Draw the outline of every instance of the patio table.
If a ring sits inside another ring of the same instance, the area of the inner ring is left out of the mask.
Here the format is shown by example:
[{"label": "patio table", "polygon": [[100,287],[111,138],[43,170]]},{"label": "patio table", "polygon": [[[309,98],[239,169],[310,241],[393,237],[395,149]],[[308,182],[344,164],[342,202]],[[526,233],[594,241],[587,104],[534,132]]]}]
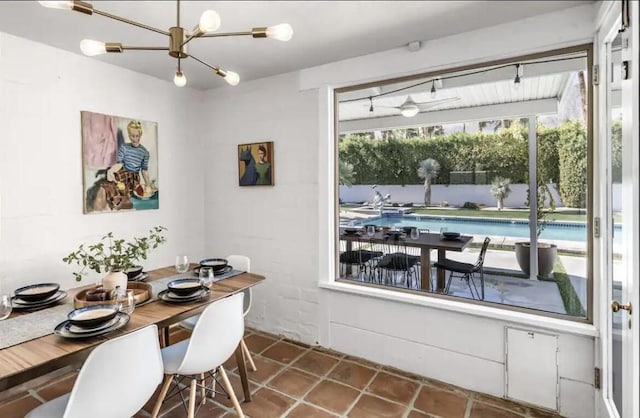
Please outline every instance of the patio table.
[{"label": "patio table", "polygon": [[[103,342],[152,324],[157,325],[159,329],[167,330],[169,326],[201,312],[212,302],[242,291],[255,285],[265,279],[263,276],[247,272],[213,283],[208,299],[186,304],[169,304],[156,300],[136,308],[132,314],[129,323],[124,327],[108,334],[91,338],[68,340],[52,334],[20,343],[0,350],[0,391],[6,390],[48,373],[84,360],[94,348]],[[239,344],[235,354],[244,394],[245,402],[251,401],[244,354]],[[176,275],[174,267],[164,267],[150,272],[147,282],[161,279]],[[69,290],[67,300],[73,300],[74,294],[90,286],[86,286]],[[10,318],[19,315],[29,315],[29,313],[14,312]]]},{"label": "patio table", "polygon": [[[471,242],[474,237],[468,236],[462,236],[458,239],[454,240],[443,240],[438,233],[421,233],[417,239],[404,238],[400,240],[408,247],[415,247],[420,249],[420,272],[421,290],[432,291],[431,276],[431,249],[438,249],[438,262],[444,259],[447,251],[451,251],[462,252]],[[362,235],[346,234],[342,231],[339,238],[346,241],[347,245],[346,250],[351,251],[352,242],[358,240],[362,242],[389,242],[389,239],[385,238],[384,232],[377,232],[374,236],[370,237],[365,234]],[[446,276],[445,270],[441,269],[437,269],[437,277],[436,292],[443,292],[445,288]]]}]

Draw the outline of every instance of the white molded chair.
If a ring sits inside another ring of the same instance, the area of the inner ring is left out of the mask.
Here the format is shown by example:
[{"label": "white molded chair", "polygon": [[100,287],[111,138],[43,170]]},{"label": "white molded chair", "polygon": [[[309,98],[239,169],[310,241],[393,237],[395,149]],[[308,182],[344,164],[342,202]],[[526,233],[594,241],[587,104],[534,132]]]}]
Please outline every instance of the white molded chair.
[{"label": "white molded chair", "polygon": [[[188,418],[194,418],[198,380],[200,380],[200,390],[203,404],[206,400],[206,388],[204,374],[211,370],[219,372],[226,390],[235,408],[238,415],[242,418],[244,415],[222,364],[232,355],[242,338],[244,331],[244,321],[242,313],[244,294],[238,293],[212,303],[202,312],[193,330],[191,338],[169,346],[162,349],[162,358],[164,365],[165,376],[163,385],[151,417],[156,418],[172,381],[180,376],[191,376],[188,411]],[[180,380],[175,380],[178,385]]]},{"label": "white molded chair", "polygon": [[[242,255],[230,255],[226,257],[229,264],[236,270],[250,272],[250,258]],[[251,307],[252,298],[251,287],[243,291],[244,295],[243,316],[247,315]],[[243,339],[240,342],[245,357],[248,361],[252,371],[258,371],[253,360],[250,352]],[[181,322],[180,326],[192,332],[198,319],[198,316],[193,316]]]},{"label": "white molded chair", "polygon": [[162,380],[163,372],[163,364],[158,339],[158,330],[156,325],[152,325],[103,343],[92,351],[82,367],[71,392],[38,406],[28,414],[26,418],[52,418],[56,417],[67,418],[99,418],[130,417],[136,414],[151,397]]}]

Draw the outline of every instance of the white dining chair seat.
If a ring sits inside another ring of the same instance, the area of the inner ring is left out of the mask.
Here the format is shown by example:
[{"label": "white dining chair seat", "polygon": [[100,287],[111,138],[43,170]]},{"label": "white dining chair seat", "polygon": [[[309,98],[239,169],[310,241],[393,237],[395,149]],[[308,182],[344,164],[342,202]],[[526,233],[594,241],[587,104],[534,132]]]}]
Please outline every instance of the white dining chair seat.
[{"label": "white dining chair seat", "polygon": [[135,415],[151,397],[162,380],[163,372],[163,364],[158,339],[158,329],[156,325],[151,325],[107,341],[99,345],[89,354],[78,375],[70,393],[46,402],[33,410],[25,417],[32,418],[102,418],[129,417]]},{"label": "white dining chair seat", "polygon": [[[250,272],[250,258],[242,255],[229,255],[227,258],[228,263],[236,269],[241,271]],[[245,318],[251,308],[252,296],[251,287],[243,291],[244,295],[243,308],[243,315]],[[246,359],[249,363],[249,366],[252,371],[257,371],[257,368],[249,350],[242,338],[240,345]],[[180,322],[180,327],[192,332],[199,318],[199,314],[198,316],[194,316]]]},{"label": "white dining chair seat", "polygon": [[[66,394],[45,403],[30,411],[26,418],[40,418],[63,417],[70,396],[70,392]],[[98,412],[92,417],[101,417],[99,411],[95,411]],[[101,415],[105,417],[107,415]]]},{"label": "white dining chair seat", "polygon": [[184,340],[180,342],[169,346],[162,349],[162,359],[163,361],[165,374],[176,374],[180,367],[186,353],[189,344],[189,340]]},{"label": "white dining chair seat", "polygon": [[238,293],[214,302],[207,306],[198,318],[196,325],[190,338],[162,349],[162,359],[164,366],[165,378],[154,408],[151,414],[152,418],[157,418],[164,400],[172,383],[177,391],[182,395],[182,389],[179,383],[182,377],[191,377],[187,410],[187,418],[194,418],[195,414],[196,397],[200,394],[200,405],[206,403],[206,394],[212,392],[213,388],[206,387],[206,373],[217,374],[222,378],[225,389],[233,404],[237,415],[241,418],[245,417],[224,369],[223,364],[233,353],[241,340],[244,333],[244,319],[242,313],[244,294]]}]

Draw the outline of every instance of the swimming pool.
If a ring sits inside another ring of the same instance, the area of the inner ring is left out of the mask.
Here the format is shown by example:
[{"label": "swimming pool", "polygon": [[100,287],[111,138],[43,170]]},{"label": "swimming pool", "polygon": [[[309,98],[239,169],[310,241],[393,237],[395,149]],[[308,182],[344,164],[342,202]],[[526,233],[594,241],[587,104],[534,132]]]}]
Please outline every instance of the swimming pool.
[{"label": "swimming pool", "polygon": [[[381,218],[375,218],[359,221],[357,225],[371,224],[401,228],[405,226],[412,226],[422,229],[428,229],[433,232],[439,232],[442,228],[468,235],[485,235],[524,238],[529,238],[529,221],[487,218],[471,218],[405,215],[401,217],[385,216]],[[541,239],[585,242],[587,233],[586,224],[577,222],[549,222],[541,235]],[[615,238],[620,237],[621,226],[615,226]]]}]

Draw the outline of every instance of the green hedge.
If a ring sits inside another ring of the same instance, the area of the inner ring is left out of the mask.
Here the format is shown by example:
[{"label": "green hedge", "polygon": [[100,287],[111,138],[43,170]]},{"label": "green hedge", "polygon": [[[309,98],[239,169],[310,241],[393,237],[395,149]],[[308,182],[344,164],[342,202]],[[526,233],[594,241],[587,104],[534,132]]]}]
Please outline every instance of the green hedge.
[{"label": "green hedge", "polygon": [[569,123],[564,125],[560,129],[560,139],[558,149],[558,154],[560,170],[559,182],[559,190],[562,201],[566,206],[584,208],[586,204],[586,198],[587,186],[586,182],[587,174],[587,163],[586,158],[587,146],[586,135],[584,129],[581,124],[575,123]]},{"label": "green hedge", "polygon": [[[357,168],[353,184],[394,184],[398,185],[423,184],[417,173],[420,161],[431,157],[441,164],[441,171],[433,184],[452,184],[450,172],[468,171],[472,174],[464,176],[470,184],[490,183],[495,177],[509,178],[513,184],[528,182],[528,139],[526,127],[515,121],[510,127],[494,134],[478,133],[460,133],[444,136],[375,140],[362,135],[345,136],[339,143],[339,157]],[[567,206],[584,207],[586,192],[586,137],[584,127],[578,122],[568,122],[556,128],[538,127],[538,176],[546,182],[557,184],[563,201]],[[482,175],[475,176],[479,171],[485,171]],[[459,177],[452,182],[459,183]]]}]

